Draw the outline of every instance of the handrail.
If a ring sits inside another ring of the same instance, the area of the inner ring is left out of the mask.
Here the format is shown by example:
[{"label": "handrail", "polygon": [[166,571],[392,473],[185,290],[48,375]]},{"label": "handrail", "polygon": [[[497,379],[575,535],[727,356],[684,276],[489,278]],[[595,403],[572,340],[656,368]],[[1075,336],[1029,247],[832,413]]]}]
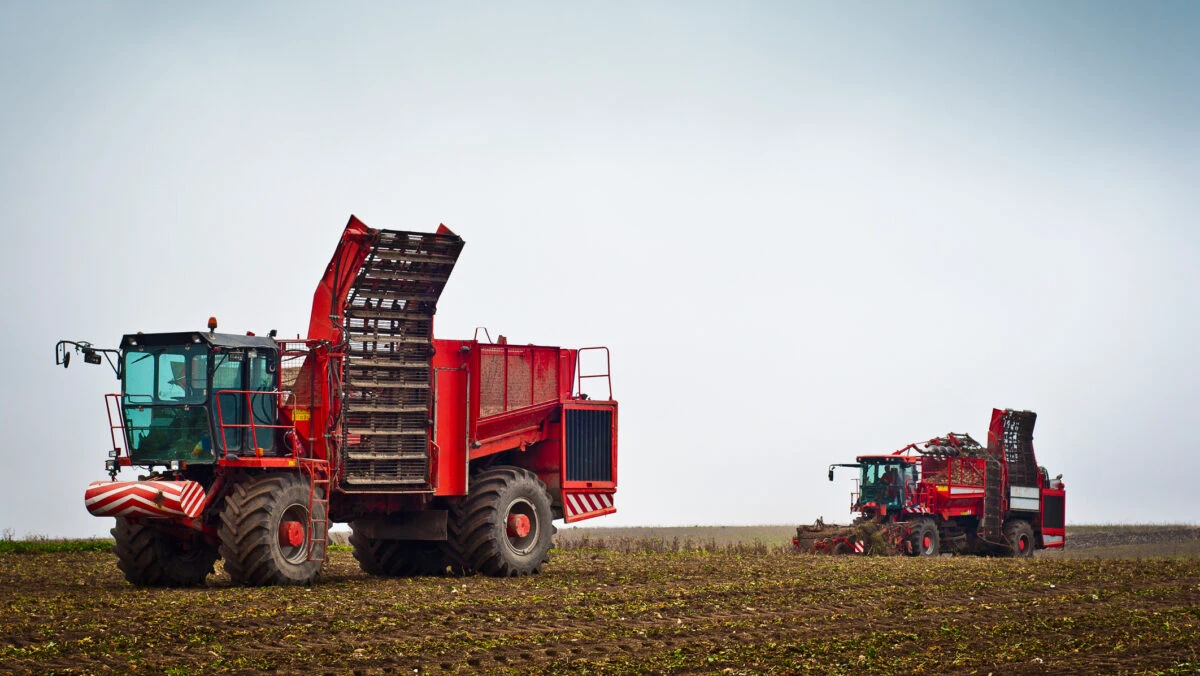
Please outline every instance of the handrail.
[{"label": "handrail", "polygon": [[[118,393],[109,393],[105,395],[106,408],[106,412],[108,416],[110,431],[110,438],[112,442],[114,450],[118,451],[118,456],[123,447],[117,442],[116,430],[122,430],[122,441],[124,437],[125,421],[123,413],[123,405],[121,401],[121,395]],[[114,402],[117,410],[118,420],[118,424],[113,424],[113,408]]]},{"label": "handrail", "polygon": [[[106,464],[110,476],[114,481],[124,459],[126,465],[131,465],[131,454],[127,453],[122,457],[123,446],[126,442],[125,436],[125,421],[123,404],[120,393],[109,393],[105,395],[106,413],[108,417],[110,431],[110,437],[113,447],[109,454],[112,465]],[[118,422],[114,425],[113,418],[114,403],[116,409]],[[121,443],[118,443],[117,430],[121,430]]]},{"label": "handrail", "polygon": [[[291,391],[220,390],[215,393],[217,419],[221,437],[222,457],[228,457],[229,449],[226,433],[226,428],[239,429],[249,429],[252,442],[252,447],[256,456],[261,456],[263,449],[257,446],[257,430],[264,429],[295,430],[294,422],[290,424],[256,424],[252,403],[251,396],[270,396],[276,398],[275,410],[295,410],[295,405],[284,405],[281,398],[285,395],[290,395]],[[249,423],[227,423],[224,418],[221,403],[223,395],[244,395]],[[291,457],[295,458],[299,457],[298,445],[294,445],[291,449]]]},{"label": "handrail", "polygon": [[[576,352],[576,393],[582,397],[582,380],[586,378],[602,378],[606,379],[608,388],[608,401],[613,400],[611,378],[611,356],[608,347],[600,346],[579,348]],[[582,373],[582,354],[587,351],[598,351],[603,350],[605,357],[605,372],[586,375]]]}]

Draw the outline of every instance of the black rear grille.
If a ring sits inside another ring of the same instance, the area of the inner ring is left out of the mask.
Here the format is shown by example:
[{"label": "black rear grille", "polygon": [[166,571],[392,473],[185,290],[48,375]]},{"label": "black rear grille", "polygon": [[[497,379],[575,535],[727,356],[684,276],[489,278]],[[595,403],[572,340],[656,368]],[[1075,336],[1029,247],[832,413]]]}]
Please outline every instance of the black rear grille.
[{"label": "black rear grille", "polygon": [[566,409],[564,414],[566,453],[566,480],[571,481],[612,482],[612,411],[599,409]]},{"label": "black rear grille", "polygon": [[1059,529],[1065,527],[1065,500],[1064,496],[1053,495],[1055,496],[1044,496],[1043,501],[1043,507],[1042,524],[1043,528],[1054,528]]}]

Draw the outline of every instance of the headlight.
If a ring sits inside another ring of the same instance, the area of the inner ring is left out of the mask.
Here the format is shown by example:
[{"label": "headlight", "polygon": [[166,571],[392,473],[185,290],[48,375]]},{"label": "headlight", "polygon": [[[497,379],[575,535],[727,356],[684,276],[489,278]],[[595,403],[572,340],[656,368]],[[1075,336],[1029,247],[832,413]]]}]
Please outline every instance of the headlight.
[{"label": "headlight", "polygon": [[115,471],[117,467],[117,463],[115,459],[110,459],[105,462],[105,469],[108,471]]}]

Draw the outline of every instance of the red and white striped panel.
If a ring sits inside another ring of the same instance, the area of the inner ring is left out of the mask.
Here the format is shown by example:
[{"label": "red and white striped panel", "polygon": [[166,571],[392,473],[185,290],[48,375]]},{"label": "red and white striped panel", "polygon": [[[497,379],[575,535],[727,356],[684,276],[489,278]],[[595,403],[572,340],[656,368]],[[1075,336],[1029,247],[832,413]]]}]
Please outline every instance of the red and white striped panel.
[{"label": "red and white striped panel", "polygon": [[571,492],[564,494],[565,522],[571,522],[615,512],[612,493],[588,492]]},{"label": "red and white striped panel", "polygon": [[163,518],[168,517],[183,517],[194,518],[200,514],[205,502],[205,490],[199,483],[191,481],[146,481],[112,482],[97,481],[90,484],[85,493],[85,505],[91,514],[102,517],[128,517],[135,516]]},{"label": "red and white striped panel", "polygon": [[863,553],[864,549],[864,543],[861,541],[855,541],[853,546],[854,552],[859,554]]}]

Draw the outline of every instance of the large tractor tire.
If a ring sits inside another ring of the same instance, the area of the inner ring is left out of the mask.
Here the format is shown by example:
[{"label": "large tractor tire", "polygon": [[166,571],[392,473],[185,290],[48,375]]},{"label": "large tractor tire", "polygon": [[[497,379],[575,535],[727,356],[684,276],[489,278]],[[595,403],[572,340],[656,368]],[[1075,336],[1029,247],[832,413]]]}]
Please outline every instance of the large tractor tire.
[{"label": "large tractor tire", "polygon": [[940,555],[940,536],[936,522],[929,518],[924,518],[915,523],[909,536],[909,556],[936,557]]},{"label": "large tractor tire", "polygon": [[451,509],[448,525],[448,540],[445,544],[448,563],[452,571],[458,574],[479,573],[495,577],[514,577],[540,573],[542,564],[547,562],[553,534],[551,500],[546,486],[533,472],[517,467],[501,466],[485,470],[472,478],[468,495]]},{"label": "large tractor tire", "polygon": [[354,529],[350,537],[353,553],[364,573],[372,575],[386,577],[432,576],[444,573],[448,565],[441,544],[437,542],[371,538]]},{"label": "large tractor tire", "polygon": [[1014,519],[1005,524],[1004,529],[1005,538],[1008,544],[1007,556],[1018,558],[1029,558],[1033,556],[1035,545],[1035,536],[1032,526],[1028,521],[1021,519]]},{"label": "large tractor tire", "polygon": [[203,585],[208,575],[214,571],[214,564],[219,556],[217,547],[205,542],[196,535],[182,540],[149,524],[130,522],[123,518],[116,518],[116,526],[110,531],[115,540],[114,551],[118,559],[118,565],[128,582],[138,586],[165,587],[190,587]]},{"label": "large tractor tire", "polygon": [[220,552],[225,561],[225,568],[235,584],[251,586],[311,584],[322,571],[326,542],[315,542],[312,560],[308,559],[310,542],[314,537],[324,540],[328,526],[323,502],[315,503],[313,518],[309,518],[309,482],[299,473],[278,473],[247,477],[235,484],[226,498],[219,527]]}]

